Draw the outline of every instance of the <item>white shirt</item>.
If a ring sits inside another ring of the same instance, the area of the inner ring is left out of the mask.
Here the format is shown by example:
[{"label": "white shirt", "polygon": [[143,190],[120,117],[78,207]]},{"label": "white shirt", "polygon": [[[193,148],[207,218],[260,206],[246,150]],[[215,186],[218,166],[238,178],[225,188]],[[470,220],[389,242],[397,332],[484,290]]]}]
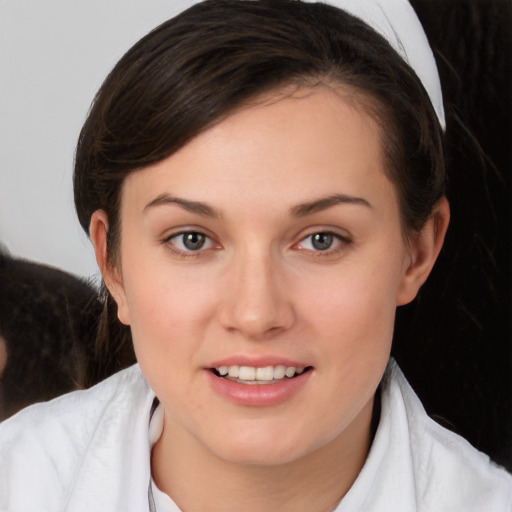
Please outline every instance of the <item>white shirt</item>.
[{"label": "white shirt", "polygon": [[[89,390],[74,392],[47,403],[32,406],[0,424],[0,510],[11,512],[55,512],[59,511],[84,512],[133,512],[149,511],[150,456],[151,444],[149,432],[150,414],[155,396],[136,365],[115,375]],[[428,418],[421,404],[395,363],[391,361],[382,384],[382,407],[380,423],[366,463],[352,487],[336,508],[337,512],[512,512],[512,476],[489,461],[487,456],[477,451],[460,437],[446,430]],[[156,512],[180,512],[168,496],[155,492]]]}]

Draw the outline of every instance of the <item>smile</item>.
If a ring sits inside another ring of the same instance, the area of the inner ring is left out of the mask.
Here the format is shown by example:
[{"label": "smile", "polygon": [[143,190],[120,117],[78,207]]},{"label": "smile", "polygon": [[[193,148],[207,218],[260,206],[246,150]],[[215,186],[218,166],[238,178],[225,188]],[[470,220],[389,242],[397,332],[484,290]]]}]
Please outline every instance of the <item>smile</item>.
[{"label": "smile", "polygon": [[258,367],[231,365],[233,366],[223,366],[217,367],[213,370],[216,375],[231,381],[243,384],[272,384],[280,382],[287,379],[291,379],[303,373],[308,368],[300,367],[295,367],[282,365]]},{"label": "smile", "polygon": [[273,406],[289,401],[306,386],[315,372],[313,366],[269,365],[261,366],[233,365],[228,363],[224,365],[220,364],[205,369],[205,374],[213,391],[223,399],[237,405],[258,407]]}]

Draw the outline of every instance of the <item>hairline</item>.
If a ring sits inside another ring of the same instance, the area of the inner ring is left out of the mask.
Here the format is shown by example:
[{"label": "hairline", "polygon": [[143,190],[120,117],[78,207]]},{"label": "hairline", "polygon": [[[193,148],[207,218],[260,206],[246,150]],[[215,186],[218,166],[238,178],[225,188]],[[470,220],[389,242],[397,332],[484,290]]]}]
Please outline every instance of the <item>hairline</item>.
[{"label": "hairline", "polygon": [[390,130],[384,130],[385,123],[393,115],[386,113],[387,108],[382,100],[376,97],[373,93],[332,74],[307,75],[293,77],[280,83],[267,86],[243,99],[238,103],[223,111],[213,120],[203,125],[195,134],[174,150],[159,160],[142,167],[137,167],[126,173],[120,184],[116,208],[117,213],[113,230],[108,232],[112,238],[108,240],[108,250],[109,258],[114,266],[120,264],[119,255],[121,240],[121,215],[122,197],[126,178],[130,175],[149,168],[170,157],[200,135],[237,113],[247,109],[274,104],[284,99],[291,98],[299,91],[312,91],[300,97],[306,97],[320,88],[324,88],[331,91],[357,111],[370,117],[377,124],[384,173],[391,183],[396,193],[400,214],[401,231],[404,242],[410,241],[415,231],[407,226],[402,209],[401,193],[393,177],[392,170],[394,163],[388,148],[392,143],[389,133],[395,135],[397,129],[396,125]]}]

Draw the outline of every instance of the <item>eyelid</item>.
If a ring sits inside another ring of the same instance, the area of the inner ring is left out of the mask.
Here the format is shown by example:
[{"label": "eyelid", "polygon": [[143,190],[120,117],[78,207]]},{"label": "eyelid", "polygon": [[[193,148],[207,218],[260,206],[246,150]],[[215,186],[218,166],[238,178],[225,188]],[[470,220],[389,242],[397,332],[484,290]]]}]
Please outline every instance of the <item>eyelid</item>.
[{"label": "eyelid", "polygon": [[191,224],[187,225],[181,225],[166,229],[160,236],[162,242],[164,242],[173,238],[180,235],[190,233],[198,233],[203,235],[215,241],[216,237],[210,230],[200,226]]},{"label": "eyelid", "polygon": [[[353,242],[352,236],[347,233],[343,234],[332,228],[323,228],[314,228],[309,230],[305,233],[300,235],[298,242],[295,242],[292,247],[302,251],[312,253],[315,257],[328,256],[340,252]],[[332,235],[338,242],[331,248],[325,250],[304,248],[300,247],[303,241],[317,234],[321,234]]]},{"label": "eyelid", "polygon": [[[188,226],[186,227],[181,227],[162,237],[162,242],[172,253],[185,257],[203,256],[203,254],[212,250],[216,250],[220,248],[220,243],[216,240],[214,236],[208,233],[208,230],[193,226]],[[210,243],[208,247],[202,247],[197,250],[183,249],[172,243],[172,240],[179,237],[192,233],[196,233],[205,237]]]},{"label": "eyelid", "polygon": [[348,230],[333,226],[325,225],[314,225],[301,230],[294,238],[301,241],[310,236],[321,233],[326,234],[330,234],[340,239],[348,241],[353,241],[353,236]]}]

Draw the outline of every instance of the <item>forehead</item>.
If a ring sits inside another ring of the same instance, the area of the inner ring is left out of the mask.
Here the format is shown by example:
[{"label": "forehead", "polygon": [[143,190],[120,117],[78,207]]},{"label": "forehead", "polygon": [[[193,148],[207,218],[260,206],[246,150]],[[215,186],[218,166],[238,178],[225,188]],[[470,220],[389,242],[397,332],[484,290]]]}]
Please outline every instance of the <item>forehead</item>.
[{"label": "forehead", "polygon": [[135,206],[139,209],[162,193],[178,194],[190,199],[226,203],[226,207],[243,202],[257,207],[277,202],[282,205],[302,202],[313,196],[329,195],[334,192],[357,195],[365,194],[375,195],[393,193],[393,188],[384,173],[384,160],[379,126],[354,97],[344,89],[338,90],[320,87],[285,90],[258,98],[199,135],[167,159],[129,176],[124,184],[122,204]]}]

